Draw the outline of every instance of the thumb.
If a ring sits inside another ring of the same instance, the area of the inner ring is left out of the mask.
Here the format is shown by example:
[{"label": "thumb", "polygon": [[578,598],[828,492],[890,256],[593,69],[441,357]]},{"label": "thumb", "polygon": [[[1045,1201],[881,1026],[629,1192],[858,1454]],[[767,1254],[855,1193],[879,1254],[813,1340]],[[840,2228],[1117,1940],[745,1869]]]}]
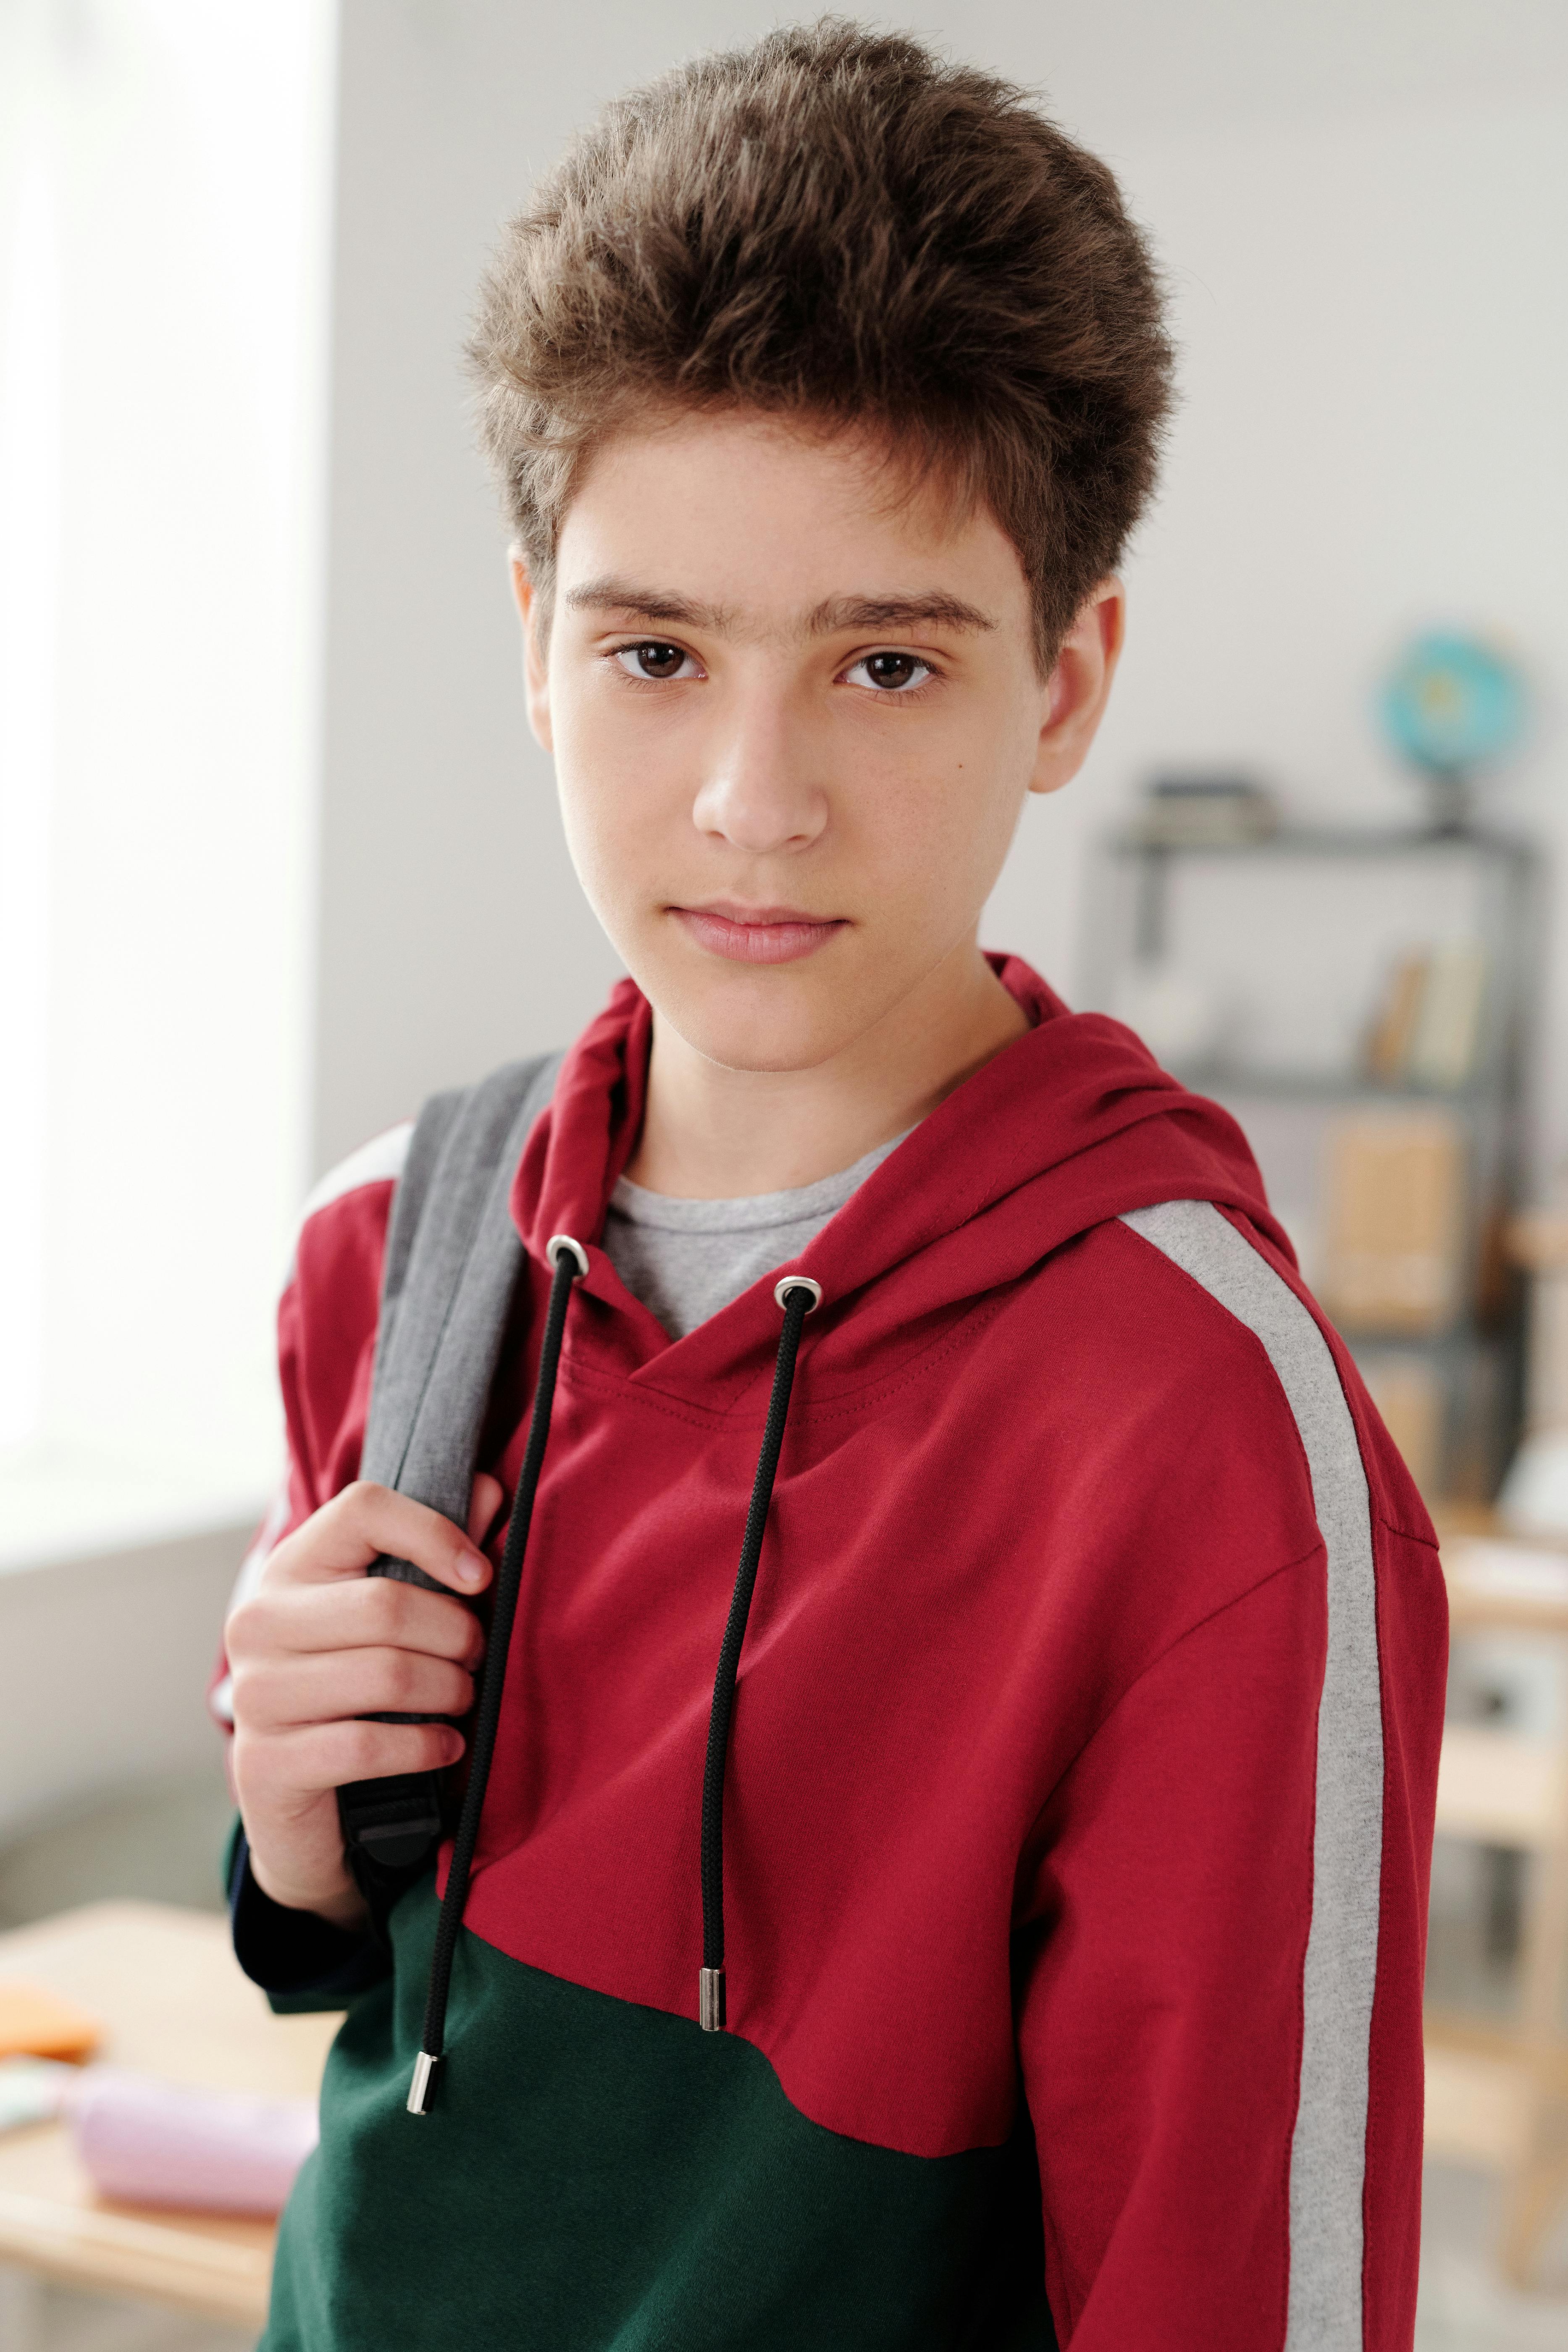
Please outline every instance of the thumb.
[{"label": "thumb", "polygon": [[504,1497],[504,1490],[500,1481],[489,1474],[479,1474],[474,1480],[466,1529],[469,1541],[481,1548],[492,1528]]}]

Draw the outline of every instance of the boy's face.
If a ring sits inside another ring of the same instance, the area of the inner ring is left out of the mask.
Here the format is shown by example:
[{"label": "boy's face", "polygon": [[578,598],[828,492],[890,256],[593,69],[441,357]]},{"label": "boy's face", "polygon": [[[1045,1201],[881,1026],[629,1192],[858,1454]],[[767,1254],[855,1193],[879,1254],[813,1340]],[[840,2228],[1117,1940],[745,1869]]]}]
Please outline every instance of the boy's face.
[{"label": "boy's face", "polygon": [[555,761],[570,854],[595,914],[658,1015],[710,1061],[754,1071],[814,1068],[942,994],[945,974],[972,986],[976,928],[1028,791],[1051,791],[1076,772],[1094,734],[1121,641],[1121,591],[1109,581],[1086,607],[1048,681],[1037,674],[1028,590],[1017,554],[987,509],[956,517],[937,495],[894,499],[874,450],[749,415],[689,418],[606,445],[591,464],[563,519],[546,661],[526,572],[513,569],[526,625],[531,722]]}]

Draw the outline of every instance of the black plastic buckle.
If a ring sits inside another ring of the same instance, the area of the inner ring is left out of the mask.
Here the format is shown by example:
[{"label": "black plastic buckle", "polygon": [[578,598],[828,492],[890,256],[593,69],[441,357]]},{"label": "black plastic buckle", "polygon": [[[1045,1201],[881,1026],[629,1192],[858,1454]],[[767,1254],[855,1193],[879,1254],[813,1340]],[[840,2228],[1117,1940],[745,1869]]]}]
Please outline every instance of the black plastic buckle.
[{"label": "black plastic buckle", "polygon": [[337,1796],[345,1844],[351,1862],[356,1851],[382,1871],[403,1871],[423,1861],[442,1834],[444,1824],[439,1776],[430,1771],[356,1781],[338,1788]]}]

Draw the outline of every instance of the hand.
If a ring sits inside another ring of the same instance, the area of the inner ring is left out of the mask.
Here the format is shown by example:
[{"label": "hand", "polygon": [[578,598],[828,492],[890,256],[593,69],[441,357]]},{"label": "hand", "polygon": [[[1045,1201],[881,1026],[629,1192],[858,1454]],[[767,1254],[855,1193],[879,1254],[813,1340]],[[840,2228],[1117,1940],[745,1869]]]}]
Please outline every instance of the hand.
[{"label": "hand", "polygon": [[474,1483],[467,1537],[447,1517],[385,1487],[362,1481],[347,1487],[272,1551],[257,1592],[230,1614],[225,1639],[232,1675],[235,1728],[232,1768],[255,1880],[272,1899],[350,1929],[363,1923],[366,1908],[346,1866],[335,1790],[348,1781],[442,1769],[458,1761],[466,1745],[462,1733],[443,1723],[399,1725],[362,1720],[375,1712],[467,1716],[484,1645],[483,1629],[463,1600],[364,1572],[380,1554],[407,1559],[458,1595],[473,1598],[489,1582],[491,1568],[479,1547],[503,1498],[499,1481],[481,1475]]}]

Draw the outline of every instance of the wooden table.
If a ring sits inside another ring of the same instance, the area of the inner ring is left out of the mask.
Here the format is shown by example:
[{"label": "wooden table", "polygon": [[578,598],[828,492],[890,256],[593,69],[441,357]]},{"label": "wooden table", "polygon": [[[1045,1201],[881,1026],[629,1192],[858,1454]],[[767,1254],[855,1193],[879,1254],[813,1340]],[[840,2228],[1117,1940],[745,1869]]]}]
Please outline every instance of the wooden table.
[{"label": "wooden table", "polygon": [[[23,1977],[75,2000],[104,2021],[109,2031],[100,2056],[188,2084],[278,2096],[315,2095],[337,2014],[275,2018],[233,1959],[224,1918],[143,1902],[96,1904],[0,1937],[0,1975]],[[274,2234],[273,2223],[127,2207],[99,2199],[78,2164],[65,2126],[50,2123],[0,2135],[0,2262],[79,2287],[151,2299],[231,2325],[258,2328],[265,2317]]]}]

